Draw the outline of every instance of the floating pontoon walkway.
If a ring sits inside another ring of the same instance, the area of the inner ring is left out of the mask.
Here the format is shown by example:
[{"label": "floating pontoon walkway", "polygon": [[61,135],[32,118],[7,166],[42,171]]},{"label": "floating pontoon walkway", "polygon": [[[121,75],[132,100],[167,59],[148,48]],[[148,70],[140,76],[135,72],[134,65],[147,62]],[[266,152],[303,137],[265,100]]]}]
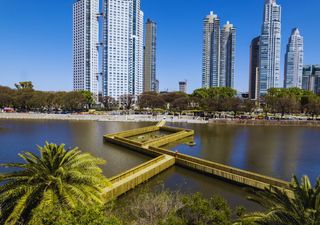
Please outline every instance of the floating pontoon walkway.
[{"label": "floating pontoon walkway", "polygon": [[[149,179],[175,164],[201,173],[213,176],[220,179],[240,185],[262,190],[270,186],[271,185],[285,190],[289,190],[289,183],[285,181],[232,167],[187,155],[172,151],[161,147],[178,141],[193,136],[194,132],[193,130],[178,128],[164,126],[166,122],[161,122],[156,125],[122,132],[114,134],[109,134],[104,136],[104,141],[123,146],[133,150],[156,158],[150,161],[111,179],[111,187],[106,189],[106,195],[108,199],[117,197]],[[154,132],[158,132],[158,135],[153,135]],[[166,133],[161,136],[161,132]]]}]

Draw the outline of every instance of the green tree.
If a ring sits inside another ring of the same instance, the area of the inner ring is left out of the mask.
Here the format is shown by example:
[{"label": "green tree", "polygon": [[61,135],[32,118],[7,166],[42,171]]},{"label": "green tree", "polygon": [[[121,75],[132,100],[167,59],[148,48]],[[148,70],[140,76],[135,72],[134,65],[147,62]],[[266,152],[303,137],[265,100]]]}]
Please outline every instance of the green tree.
[{"label": "green tree", "polygon": [[256,104],[254,100],[245,99],[243,102],[243,107],[245,112],[252,113],[256,107]]},{"label": "green tree", "polygon": [[300,184],[296,176],[294,176],[290,185],[290,189],[292,190],[292,194],[287,190],[283,190],[272,186],[264,191],[252,192],[253,196],[249,198],[251,200],[259,204],[265,208],[267,212],[249,214],[242,219],[245,221],[249,220],[254,220],[257,224],[266,225],[274,224],[277,225],[316,225],[320,224],[320,180],[319,178],[313,188],[308,176],[302,177]]},{"label": "green tree", "polygon": [[34,92],[32,89],[24,88],[22,89],[18,89],[20,90],[16,91],[13,97],[13,106],[20,111],[28,111],[31,109],[32,105],[32,100]]},{"label": "green tree", "polygon": [[312,118],[317,118],[320,113],[320,97],[318,96],[314,96],[308,99],[308,104],[306,104],[307,111],[310,115],[311,113]]},{"label": "green tree", "polygon": [[172,109],[180,113],[181,114],[183,110],[187,110],[189,106],[189,98],[187,97],[182,97],[175,99],[172,103]]},{"label": "green tree", "polygon": [[121,207],[116,210],[121,213],[118,217],[123,218],[126,224],[137,225],[156,225],[161,221],[165,221],[170,215],[176,213],[177,210],[182,207],[181,194],[164,191],[158,191],[154,192],[147,190],[142,189],[141,193],[133,195],[126,200],[125,205],[123,202]]},{"label": "green tree", "polygon": [[119,104],[113,97],[107,96],[105,96],[101,98],[100,102],[102,102],[104,106],[104,108],[108,111],[110,111],[118,108]]},{"label": "green tree", "polygon": [[40,211],[40,210],[35,211],[32,221],[30,221],[29,225],[88,225],[120,225],[122,224],[120,220],[113,216],[108,216],[104,207],[100,206],[79,206],[74,209],[65,209],[57,207],[52,210],[47,208]]},{"label": "green tree", "polygon": [[25,82],[20,82],[15,84],[15,87],[19,90],[24,90],[22,89],[27,90],[25,89],[29,90],[33,90],[33,86],[34,87],[31,81],[23,81]]},{"label": "green tree", "polygon": [[83,94],[77,91],[71,91],[73,92],[69,92],[62,94],[63,107],[65,110],[74,111],[80,111],[84,110],[87,105],[87,100]]},{"label": "green tree", "polygon": [[233,89],[228,87],[213,87],[211,88],[203,88],[195,90],[191,95],[191,100],[192,98],[193,105],[198,105],[202,110],[206,111],[210,111],[210,112],[227,110],[225,102],[232,98],[236,96],[236,90]]},{"label": "green tree", "polygon": [[170,93],[165,93],[160,95],[160,98],[166,103],[167,107],[167,109],[170,109],[172,105],[175,100],[181,98],[189,96],[185,93],[181,92],[168,92]]},{"label": "green tree", "polygon": [[89,91],[81,90],[83,91],[79,91],[79,93],[81,93],[85,101],[85,103],[87,107],[87,108],[91,108],[91,105],[95,103],[95,101],[93,97],[93,94]]},{"label": "green tree", "polygon": [[139,107],[142,109],[151,108],[152,110],[156,108],[164,108],[165,104],[164,100],[163,99],[159,97],[158,93],[154,92],[147,92],[140,95],[138,101]]},{"label": "green tree", "polygon": [[12,90],[12,89],[8,87],[0,86],[0,108],[4,107],[8,107],[12,105],[13,104],[13,100],[14,90]]},{"label": "green tree", "polygon": [[229,110],[227,111],[232,111],[234,112],[234,116],[236,116],[240,110],[241,112],[243,108],[243,102],[240,98],[236,97],[231,97],[233,98],[229,98],[224,102],[225,106],[225,109]]},{"label": "green tree", "polygon": [[123,94],[125,95],[121,95],[119,98],[120,103],[122,107],[122,109],[126,110],[130,110],[132,107],[134,103],[135,99],[134,95],[130,94]]},{"label": "green tree", "polygon": [[282,118],[286,113],[291,113],[296,111],[296,110],[300,108],[301,99],[303,95],[303,91],[301,89],[295,88],[288,89],[280,88],[272,88],[270,89],[269,89],[267,94],[265,97],[265,102],[272,111],[274,113],[281,113]]},{"label": "green tree", "polygon": [[77,148],[67,151],[63,145],[59,145],[46,143],[45,147],[38,147],[40,155],[40,157],[30,152],[25,152],[19,155],[24,161],[24,163],[10,163],[0,165],[1,167],[12,168],[18,168],[18,171],[2,174],[0,176],[0,181],[3,185],[0,188],[0,224],[6,224],[11,225],[19,223],[26,223],[32,219],[32,210],[52,209],[60,206],[72,209],[78,206],[99,204],[103,204],[102,190],[108,183],[106,179],[102,174],[102,170],[97,166],[104,164],[104,160],[92,156],[88,153],[82,153]]},{"label": "green tree", "polygon": [[167,220],[164,224],[187,225],[232,225],[231,218],[231,211],[227,203],[220,197],[214,196],[209,199],[205,199],[199,194],[195,194],[190,196],[185,196],[182,200],[183,206],[177,210],[176,214]]}]

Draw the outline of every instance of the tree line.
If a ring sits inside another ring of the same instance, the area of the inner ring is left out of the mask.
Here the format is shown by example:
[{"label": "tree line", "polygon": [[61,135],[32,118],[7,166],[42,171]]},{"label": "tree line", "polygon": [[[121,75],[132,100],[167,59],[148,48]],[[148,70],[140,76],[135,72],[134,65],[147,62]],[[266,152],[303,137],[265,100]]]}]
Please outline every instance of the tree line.
[{"label": "tree line", "polygon": [[176,92],[160,94],[149,92],[141,95],[138,102],[140,108],[146,109],[148,108],[152,110],[158,108],[179,112],[190,110],[196,110],[208,113],[225,112],[233,112],[235,116],[240,112],[252,113],[257,109],[262,109],[266,115],[269,113],[280,113],[282,117],[286,114],[301,113],[310,115],[313,117],[317,117],[320,113],[320,96],[314,94],[314,93],[297,88],[291,88],[287,89],[281,88],[272,88],[268,90],[267,94],[262,97],[260,101],[256,101],[242,98],[236,96],[236,90],[225,87],[219,87],[215,88],[203,88],[195,90],[192,94],[188,95],[184,93]]},{"label": "tree line", "polygon": [[[146,92],[137,97],[129,94],[123,95],[116,99],[108,96],[104,97],[100,96],[99,101],[102,105],[104,110],[110,111],[115,110],[143,110],[182,113],[185,111],[198,112],[212,115],[218,112],[232,112],[235,116],[240,112],[251,113],[258,109],[263,110],[266,116],[270,113],[280,113],[282,117],[286,114],[301,113],[316,117],[320,116],[320,96],[314,94],[314,93],[297,88],[291,88],[287,89],[281,88],[272,88],[268,90],[267,94],[262,97],[259,102],[238,97],[236,90],[226,87],[217,87],[213,88],[202,88],[195,90],[192,94],[188,94],[180,92],[170,92],[164,93]],[[90,108],[94,102],[93,95],[87,91],[55,92],[35,91],[31,82],[21,82],[16,85],[16,89],[0,86],[0,108],[11,107],[23,112],[32,110],[42,112],[49,111],[49,112],[61,110],[66,111],[83,111]]]},{"label": "tree line", "polygon": [[93,103],[93,97],[91,93],[87,91],[55,92],[50,92],[40,91],[34,90],[33,86],[31,82],[21,82],[15,85],[17,89],[12,89],[8,87],[0,86],[0,108],[11,107],[15,109],[19,112],[25,112],[33,110],[42,112],[49,111],[49,112],[62,110],[65,111],[82,111],[86,108],[89,108]]}]

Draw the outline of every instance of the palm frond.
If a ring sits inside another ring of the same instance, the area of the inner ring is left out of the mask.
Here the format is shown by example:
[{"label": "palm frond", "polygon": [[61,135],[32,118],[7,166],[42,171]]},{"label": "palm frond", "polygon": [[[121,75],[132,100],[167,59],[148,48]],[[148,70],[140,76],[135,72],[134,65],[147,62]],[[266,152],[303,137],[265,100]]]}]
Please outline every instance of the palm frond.
[{"label": "palm frond", "polygon": [[51,144],[47,143],[42,147],[38,146],[39,156],[29,152],[24,152],[19,155],[26,163],[15,163],[1,164],[0,167],[13,168],[19,169],[18,171],[2,174],[0,176],[0,182],[4,184],[0,188],[0,206],[1,210],[0,224],[14,224],[18,222],[25,222],[31,219],[33,211],[56,206],[74,208],[79,205],[96,204],[103,204],[102,190],[109,184],[107,180],[103,175],[100,166],[106,162],[102,159],[96,158],[88,153],[83,153],[77,148],[67,151],[64,145]]}]

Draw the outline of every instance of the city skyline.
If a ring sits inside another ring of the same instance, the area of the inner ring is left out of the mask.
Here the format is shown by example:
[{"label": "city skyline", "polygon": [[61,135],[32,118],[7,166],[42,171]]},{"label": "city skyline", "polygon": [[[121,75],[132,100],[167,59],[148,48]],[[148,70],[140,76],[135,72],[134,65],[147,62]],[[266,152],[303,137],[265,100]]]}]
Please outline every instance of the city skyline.
[{"label": "city skyline", "polygon": [[[74,1],[62,2],[64,1],[56,1],[57,4],[48,3],[45,7],[38,3],[37,9],[53,8],[52,11],[45,13],[44,21],[50,21],[52,31],[45,30],[41,35],[37,35],[37,29],[33,30],[34,40],[29,36],[25,29],[17,24],[19,28],[19,33],[23,34],[23,42],[16,42],[21,39],[18,37],[8,39],[9,34],[15,34],[15,26],[8,26],[4,19],[0,24],[4,32],[2,52],[5,57],[1,57],[3,65],[0,70],[0,84],[11,86],[15,83],[22,80],[32,80],[37,89],[46,90],[68,90],[72,89],[72,83],[70,75],[72,74],[71,52],[72,44],[65,37],[70,35],[72,29],[70,25],[71,5]],[[236,72],[235,88],[241,91],[247,91],[248,87],[248,82],[249,48],[250,42],[259,32],[261,21],[261,10],[263,10],[263,2],[254,4],[256,9],[259,5],[259,13],[253,12],[254,17],[258,22],[250,21],[250,28],[252,31],[247,35],[243,35],[247,31],[239,14],[231,15],[233,11],[226,7],[227,4],[219,2],[218,0],[211,4],[205,1],[200,4],[195,4],[196,12],[188,21],[194,21],[189,24],[191,29],[197,32],[192,32],[192,37],[186,36],[180,38],[181,44],[176,42],[176,32],[172,32],[174,27],[178,32],[182,28],[173,26],[180,20],[177,13],[177,21],[174,21],[172,26],[168,26],[168,22],[172,19],[173,13],[179,3],[177,0],[168,11],[168,18],[164,20],[164,12],[153,10],[162,5],[158,2],[151,4],[147,1],[142,1],[143,9],[146,13],[146,17],[152,17],[159,25],[159,62],[158,72],[161,83],[161,90],[165,88],[172,90],[177,89],[169,83],[173,75],[177,81],[187,78],[190,82],[190,90],[201,87],[201,82],[200,78],[201,70],[201,54],[199,57],[199,52],[201,52],[201,41],[193,41],[201,39],[201,33],[197,31],[202,30],[201,24],[203,16],[207,14],[208,11],[212,10],[222,18],[222,24],[224,24],[226,19],[232,21],[238,29],[239,35],[239,40],[237,45]],[[315,0],[302,4],[294,0],[289,2],[278,0],[279,4],[283,7],[284,20],[283,25],[286,28],[282,32],[283,37],[282,50],[289,37],[290,32],[287,31],[296,26],[301,29],[306,39],[305,53],[306,57],[305,64],[317,64],[319,60],[317,56],[317,46],[310,27],[314,25],[314,21],[308,19],[310,29],[304,28],[306,21],[303,20],[298,22],[291,17],[289,22],[289,15],[293,12],[289,8],[304,8],[313,9],[318,4]],[[32,25],[36,27],[43,23],[39,22],[44,14],[40,12],[39,16],[31,15],[24,20],[38,21]],[[29,7],[24,4],[15,0],[3,4],[8,6],[16,4],[17,10]],[[54,9],[59,6],[63,10],[59,13],[59,17],[63,18],[63,23],[55,23],[60,18],[54,18]],[[312,11],[303,10],[304,15],[307,19]],[[13,67],[9,61],[13,57],[17,66]],[[241,6],[248,7],[251,1],[249,0]],[[230,0],[236,9],[238,2]],[[56,34],[49,38],[48,34],[53,31]],[[283,80],[284,70],[281,69],[281,77]],[[191,5],[187,3],[182,8],[187,8]],[[281,57],[282,64],[284,64],[284,54]],[[192,38],[192,45],[186,45],[191,40]],[[62,43],[60,47],[55,39]],[[186,48],[180,52],[182,45]],[[6,17],[6,12],[3,12],[2,16]],[[185,54],[187,50],[193,54]],[[170,38],[164,39],[164,36],[170,36]],[[43,45],[42,38],[47,44]],[[7,49],[14,44],[14,48]],[[57,32],[60,29],[65,32]],[[31,48],[31,52],[25,50]],[[171,60],[173,56],[176,60]],[[171,47],[176,44],[175,48]],[[313,44],[313,48],[309,47]],[[67,8],[69,12],[65,11]]]}]

